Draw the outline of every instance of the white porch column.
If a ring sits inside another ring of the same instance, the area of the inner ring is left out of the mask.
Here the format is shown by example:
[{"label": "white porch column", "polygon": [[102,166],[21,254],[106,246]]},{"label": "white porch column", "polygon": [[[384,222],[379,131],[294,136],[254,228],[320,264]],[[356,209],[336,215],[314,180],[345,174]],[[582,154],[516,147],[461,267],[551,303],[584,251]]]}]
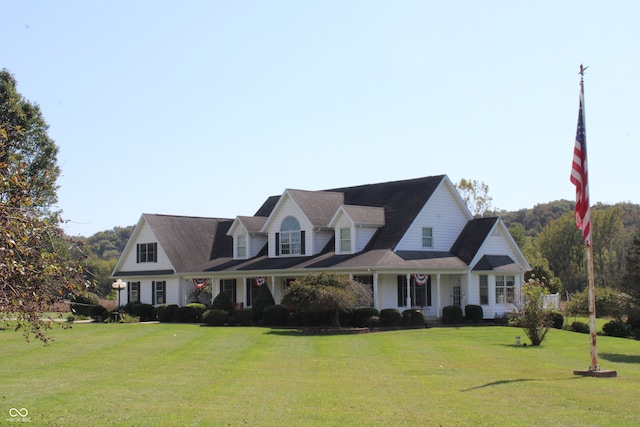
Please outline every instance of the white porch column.
[{"label": "white porch column", "polygon": [[213,301],[219,292],[219,279],[215,278],[211,278],[212,284],[212,295],[211,304],[213,304]]},{"label": "white porch column", "polygon": [[378,295],[378,274],[376,271],[373,276],[373,298],[374,306],[377,310],[379,308]]},{"label": "white porch column", "polygon": [[406,287],[406,291],[407,295],[406,300],[406,304],[407,308],[411,308],[412,307],[412,303],[410,291],[410,288],[411,274],[406,274],[406,278],[407,282]]},{"label": "white porch column", "polygon": [[245,308],[248,306],[247,301],[247,278],[243,276],[241,288],[243,293],[243,308]]},{"label": "white porch column", "polygon": [[441,312],[440,314],[441,306],[441,283],[440,278],[441,280],[441,274],[439,273],[438,272],[436,281],[437,285],[437,291],[436,308],[436,315],[437,317],[441,317]]},{"label": "white porch column", "polygon": [[275,276],[271,276],[271,292],[275,302],[277,303],[275,304],[280,304],[278,303],[280,302],[275,300],[276,296],[275,291],[275,284],[276,278]]}]

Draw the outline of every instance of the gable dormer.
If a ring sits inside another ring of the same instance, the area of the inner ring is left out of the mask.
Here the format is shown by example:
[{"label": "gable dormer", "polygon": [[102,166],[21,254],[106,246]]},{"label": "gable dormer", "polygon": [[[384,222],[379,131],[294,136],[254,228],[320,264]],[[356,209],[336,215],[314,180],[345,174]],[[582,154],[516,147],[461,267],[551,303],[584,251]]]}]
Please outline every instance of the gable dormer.
[{"label": "gable dormer", "polygon": [[335,239],[335,250],[336,254],[350,254],[360,252],[379,228],[384,226],[385,222],[385,217],[384,208],[364,206],[342,205],[336,212],[328,226],[334,229]]},{"label": "gable dormer", "polygon": [[261,231],[268,218],[256,216],[252,217],[246,216],[237,216],[226,235],[233,237],[233,259],[248,259],[257,255],[267,242],[267,235]]},{"label": "gable dormer", "polygon": [[396,246],[396,250],[448,251],[456,240],[466,225],[473,217],[459,195],[453,184],[448,177],[444,177],[432,194],[422,207]]},{"label": "gable dormer", "polygon": [[327,225],[338,208],[343,202],[344,198],[343,194],[338,192],[316,191],[308,191],[287,189],[280,198],[264,225],[261,231],[268,236],[269,257],[307,256],[317,254],[323,248],[333,235],[333,230]]}]

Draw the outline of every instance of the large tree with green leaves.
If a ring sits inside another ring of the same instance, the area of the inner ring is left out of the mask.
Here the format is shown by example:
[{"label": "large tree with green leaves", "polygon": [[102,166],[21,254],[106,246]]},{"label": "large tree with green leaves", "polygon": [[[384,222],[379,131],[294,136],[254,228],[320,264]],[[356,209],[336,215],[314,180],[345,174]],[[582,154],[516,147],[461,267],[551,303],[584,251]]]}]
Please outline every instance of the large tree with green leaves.
[{"label": "large tree with green leaves", "polygon": [[469,180],[462,178],[460,181],[454,184],[458,192],[470,211],[475,216],[482,216],[490,211],[492,198],[489,194],[489,189],[488,185],[481,181],[475,180]]},{"label": "large tree with green leaves", "polygon": [[70,244],[60,227],[59,213],[51,210],[56,200],[56,180],[59,174],[57,159],[58,148],[47,133],[47,125],[38,106],[27,101],[17,92],[15,78],[5,69],[0,73],[0,316],[11,319],[17,330],[22,328],[28,340],[31,333],[44,342],[48,340],[45,330],[51,325],[42,315],[50,308],[52,304],[71,292],[83,282],[80,266],[70,256],[69,248]]},{"label": "large tree with green leaves", "polygon": [[620,289],[631,297],[637,309],[640,310],[640,231],[634,237],[626,255],[626,261],[623,275],[620,279],[619,284]]}]

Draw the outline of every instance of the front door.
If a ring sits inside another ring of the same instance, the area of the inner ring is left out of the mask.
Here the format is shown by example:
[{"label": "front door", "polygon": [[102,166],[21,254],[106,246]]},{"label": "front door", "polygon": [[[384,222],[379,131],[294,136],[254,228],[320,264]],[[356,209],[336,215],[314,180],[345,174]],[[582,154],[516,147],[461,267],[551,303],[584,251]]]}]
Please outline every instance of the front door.
[{"label": "front door", "polygon": [[452,305],[461,307],[462,303],[462,298],[461,287],[460,278],[458,277],[453,277],[452,280]]}]

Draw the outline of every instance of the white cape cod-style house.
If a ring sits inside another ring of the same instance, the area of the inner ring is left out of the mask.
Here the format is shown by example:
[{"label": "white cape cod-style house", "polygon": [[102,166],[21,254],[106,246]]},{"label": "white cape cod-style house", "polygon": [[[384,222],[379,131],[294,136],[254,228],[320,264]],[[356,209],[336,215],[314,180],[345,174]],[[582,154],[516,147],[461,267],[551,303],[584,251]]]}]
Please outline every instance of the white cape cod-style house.
[{"label": "white cape cod-style house", "polygon": [[345,274],[373,288],[373,307],[406,309],[412,307],[421,309],[428,318],[441,317],[444,306],[474,304],[482,306],[485,318],[493,318],[512,310],[515,297],[523,282],[525,272],[531,268],[505,226],[498,217],[473,218],[448,176],[441,175],[415,179],[319,191],[285,190],[282,195],[269,197],[253,216],[239,216],[234,219],[210,218],[147,214],[142,215],[111,276],[127,283],[124,302],[187,305],[196,286],[211,282],[214,296],[223,291],[239,306],[250,307],[260,286],[269,286],[277,304],[290,282],[309,273],[327,271]]}]

